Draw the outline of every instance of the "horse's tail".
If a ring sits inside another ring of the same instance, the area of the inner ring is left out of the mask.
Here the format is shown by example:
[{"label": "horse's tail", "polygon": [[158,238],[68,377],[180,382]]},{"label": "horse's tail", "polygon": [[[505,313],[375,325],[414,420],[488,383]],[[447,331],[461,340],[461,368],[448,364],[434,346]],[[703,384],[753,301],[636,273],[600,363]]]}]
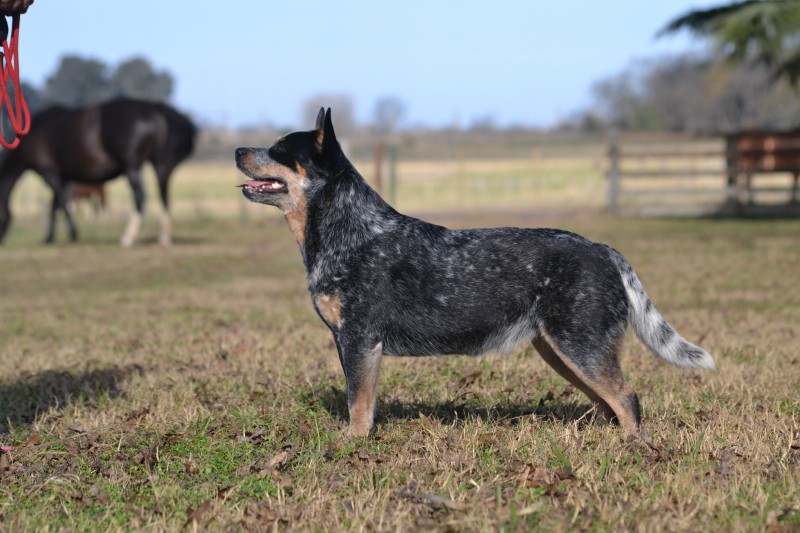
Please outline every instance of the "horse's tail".
[{"label": "horse's tail", "polygon": [[194,150],[198,129],[189,117],[179,112],[170,106],[165,104],[160,104],[160,111],[167,123],[167,128],[166,145],[167,151],[175,164],[179,163],[191,155]]}]

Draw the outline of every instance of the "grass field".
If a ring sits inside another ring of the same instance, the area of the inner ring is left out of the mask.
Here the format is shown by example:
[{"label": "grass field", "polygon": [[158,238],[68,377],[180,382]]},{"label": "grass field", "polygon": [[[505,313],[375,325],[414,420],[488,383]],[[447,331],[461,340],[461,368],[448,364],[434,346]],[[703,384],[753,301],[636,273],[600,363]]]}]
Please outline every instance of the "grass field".
[{"label": "grass field", "polygon": [[[583,156],[570,158],[565,156],[493,160],[400,161],[397,170],[399,184],[396,195],[396,207],[402,211],[427,212],[486,210],[511,210],[551,209],[555,205],[564,208],[585,208],[596,210],[604,206],[606,201],[604,171],[601,161],[588,152]],[[274,214],[244,201],[235,185],[241,182],[241,175],[231,162],[191,162],[177,168],[171,183],[171,210],[176,217],[260,219]],[[32,173],[23,177],[12,193],[12,211],[15,215],[42,221],[51,201],[51,194],[40,179]],[[111,218],[119,218],[121,225],[132,204],[130,189],[125,179],[116,179],[107,186]],[[155,178],[149,166],[145,170],[145,191],[153,213],[157,212],[159,203]],[[374,171],[372,161],[354,161],[357,167],[370,182]],[[90,217],[89,205],[81,207],[81,214]],[[388,178],[384,176],[384,195],[388,197]],[[44,221],[40,229],[44,236]]]},{"label": "grass field", "polygon": [[[629,258],[662,314],[686,337],[708,349],[718,362],[717,374],[683,371],[659,362],[631,335],[622,364],[643,405],[645,426],[662,451],[625,445],[619,428],[594,421],[586,399],[553,372],[529,346],[506,357],[384,358],[379,392],[379,413],[373,437],[350,440],[343,435],[347,420],[344,380],[330,335],[311,307],[299,254],[283,220],[258,205],[243,209],[231,185],[239,178],[223,165],[178,175],[175,185],[175,247],[157,247],[155,215],[143,230],[143,244],[127,250],[118,247],[128,197],[123,183],[114,184],[112,213],[98,219],[81,215],[82,242],[44,247],[39,190],[26,183],[15,195],[19,213],[0,255],[0,445],[12,447],[0,455],[0,531],[164,529],[362,531],[493,530],[794,531],[800,528],[800,428],[800,222],[794,220],[613,219],[599,216],[541,218],[534,213],[547,202],[530,200],[530,215],[521,214],[522,202],[496,205],[490,215],[432,215],[449,226],[523,225],[563,227],[615,246]],[[590,207],[601,182],[587,169],[580,187],[562,181],[539,184],[543,196]],[[437,195],[416,204],[414,188],[399,195],[400,207],[437,212]],[[427,168],[445,183],[458,180],[458,169]],[[492,172],[475,163],[468,172]],[[514,177],[514,162],[501,170]],[[486,199],[501,193],[488,186]]]}]

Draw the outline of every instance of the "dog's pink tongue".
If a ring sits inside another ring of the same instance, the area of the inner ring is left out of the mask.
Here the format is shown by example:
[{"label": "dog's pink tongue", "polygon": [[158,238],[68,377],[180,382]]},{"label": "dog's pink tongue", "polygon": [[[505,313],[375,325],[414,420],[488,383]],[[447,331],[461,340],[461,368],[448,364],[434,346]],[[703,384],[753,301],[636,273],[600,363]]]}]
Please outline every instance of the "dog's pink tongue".
[{"label": "dog's pink tongue", "polygon": [[248,186],[255,188],[259,188],[264,183],[256,180],[249,180],[245,182],[235,186],[241,188],[243,187]]}]

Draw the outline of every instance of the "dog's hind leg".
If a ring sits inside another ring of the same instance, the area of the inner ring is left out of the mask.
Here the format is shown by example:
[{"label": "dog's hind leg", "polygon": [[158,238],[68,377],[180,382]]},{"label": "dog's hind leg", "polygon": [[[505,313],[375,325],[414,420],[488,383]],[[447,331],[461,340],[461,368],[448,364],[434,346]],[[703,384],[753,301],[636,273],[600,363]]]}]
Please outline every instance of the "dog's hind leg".
[{"label": "dog's hind leg", "polygon": [[[540,337],[533,343],[546,361],[557,371],[582,391],[594,402],[598,405],[602,413],[608,417],[613,414],[622,427],[627,438],[642,438],[648,445],[653,443],[641,427],[641,412],[638,397],[633,389],[625,380],[619,363],[622,338],[606,347],[595,347],[598,353],[587,357],[577,357],[562,350],[560,343],[548,335],[547,331],[542,331]],[[576,343],[569,343],[574,347]]]},{"label": "dog's hind leg", "polygon": [[340,357],[344,369],[348,391],[349,424],[348,435],[353,436],[367,436],[372,428],[374,419],[381,359],[382,355],[383,344],[379,342],[370,349],[352,350],[344,346],[340,347]]},{"label": "dog's hind leg", "polygon": [[606,420],[611,421],[615,415],[614,411],[610,408],[608,404],[599,396],[571,370],[553,348],[541,337],[537,337],[533,342],[534,346],[543,359],[566,380],[585,394],[593,403],[598,411]]}]

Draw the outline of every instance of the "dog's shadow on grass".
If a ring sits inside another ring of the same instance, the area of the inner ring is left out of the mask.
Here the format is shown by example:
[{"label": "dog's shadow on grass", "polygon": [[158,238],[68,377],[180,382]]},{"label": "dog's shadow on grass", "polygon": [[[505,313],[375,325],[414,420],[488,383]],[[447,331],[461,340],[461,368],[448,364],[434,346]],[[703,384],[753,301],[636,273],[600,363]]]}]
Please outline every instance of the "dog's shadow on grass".
[{"label": "dog's shadow on grass", "polygon": [[120,384],[134,374],[143,375],[144,369],[136,364],[73,372],[66,370],[49,370],[20,376],[16,381],[8,383],[0,383],[0,435],[9,433],[11,429],[33,424],[38,417],[52,409],[79,402],[83,404],[96,404],[98,399],[102,397],[114,398],[125,396]]},{"label": "dog's shadow on grass", "polygon": [[[478,419],[496,421],[509,421],[512,425],[527,417],[534,417],[543,421],[553,421],[564,423],[583,421],[587,423],[594,418],[594,408],[590,403],[566,402],[556,399],[549,399],[543,396],[535,405],[531,403],[510,403],[502,399],[488,405],[479,405],[466,399],[457,399],[438,402],[407,402],[400,399],[387,399],[379,397],[375,422],[378,425],[393,421],[419,420],[422,416],[434,419],[445,425],[461,425],[471,419]],[[349,418],[346,391],[334,386],[317,387],[309,396],[313,396],[318,404],[334,417],[346,424]]]}]

